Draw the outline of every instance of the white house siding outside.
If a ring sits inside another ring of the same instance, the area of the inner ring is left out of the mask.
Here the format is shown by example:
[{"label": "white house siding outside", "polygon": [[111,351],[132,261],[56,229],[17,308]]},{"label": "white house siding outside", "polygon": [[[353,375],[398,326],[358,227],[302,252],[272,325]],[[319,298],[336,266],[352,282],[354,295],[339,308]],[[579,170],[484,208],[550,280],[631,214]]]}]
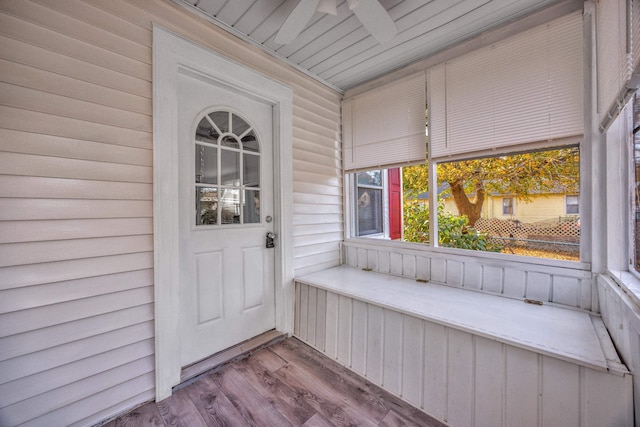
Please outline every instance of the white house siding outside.
[{"label": "white house siding outside", "polygon": [[80,0],[0,1],[0,425],[91,425],[154,398],[153,216],[152,187],[152,22],[157,24],[293,87],[294,263],[296,275],[339,264],[343,225],[340,138],[340,95],[168,1]]}]

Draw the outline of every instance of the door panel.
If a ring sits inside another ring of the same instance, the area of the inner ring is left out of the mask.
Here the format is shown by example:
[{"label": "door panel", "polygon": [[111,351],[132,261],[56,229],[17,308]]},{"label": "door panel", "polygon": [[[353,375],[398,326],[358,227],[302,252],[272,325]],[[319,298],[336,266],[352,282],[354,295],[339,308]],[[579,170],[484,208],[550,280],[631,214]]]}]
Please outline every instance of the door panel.
[{"label": "door panel", "polygon": [[239,91],[188,73],[180,73],[178,80],[179,188],[180,306],[181,366],[195,362],[275,327],[274,276],[274,250],[265,248],[266,233],[273,231],[273,223],[265,221],[266,216],[273,216],[273,188],[272,151],[273,119],[272,106]]},{"label": "door panel", "polygon": [[265,261],[264,258],[264,248],[260,246],[243,249],[243,271],[244,275],[243,279],[244,289],[244,309],[247,310],[253,308],[262,306],[264,301],[264,270],[263,266]]},{"label": "door panel", "polygon": [[223,316],[222,295],[223,286],[222,269],[222,253],[218,251],[214,252],[195,254],[196,268],[196,280],[198,311],[198,323],[201,324],[210,321],[217,320]]}]

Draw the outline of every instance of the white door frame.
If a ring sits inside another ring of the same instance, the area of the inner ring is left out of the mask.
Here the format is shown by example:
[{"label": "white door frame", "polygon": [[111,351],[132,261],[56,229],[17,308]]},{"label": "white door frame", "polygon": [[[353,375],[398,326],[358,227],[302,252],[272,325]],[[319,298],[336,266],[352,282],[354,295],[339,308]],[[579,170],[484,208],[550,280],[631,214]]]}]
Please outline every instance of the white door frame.
[{"label": "white door frame", "polygon": [[155,24],[153,30],[153,177],[154,213],[154,272],[156,401],[171,396],[173,386],[179,384],[181,368],[179,355],[180,335],[178,318],[180,306],[179,267],[179,231],[177,226],[179,218],[178,194],[179,188],[177,105],[178,99],[177,88],[178,76],[182,69],[200,74],[214,83],[218,82],[272,105],[274,113],[273,157],[274,161],[274,227],[277,238],[275,257],[275,318],[277,330],[289,334],[293,333],[293,280],[292,193],[293,189],[292,166],[292,89],[258,72],[181,37]]}]

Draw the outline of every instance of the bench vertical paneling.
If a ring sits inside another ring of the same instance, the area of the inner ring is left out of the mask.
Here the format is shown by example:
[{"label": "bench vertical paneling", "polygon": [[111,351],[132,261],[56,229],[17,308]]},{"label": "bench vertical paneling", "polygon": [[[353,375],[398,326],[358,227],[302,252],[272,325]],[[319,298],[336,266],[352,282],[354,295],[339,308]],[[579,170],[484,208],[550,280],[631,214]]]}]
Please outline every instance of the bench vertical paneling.
[{"label": "bench vertical paneling", "polygon": [[[297,280],[297,307],[300,313],[311,313],[309,306],[315,306],[315,316],[301,316],[295,335],[303,341],[380,386],[434,417],[452,425],[501,426],[553,426],[557,425],[594,427],[606,425],[630,425],[632,413],[631,378],[628,374],[607,372],[522,348],[375,304],[325,289],[310,291],[314,286]],[[314,340],[309,340],[309,330],[315,330]],[[321,330],[324,338],[318,337]]]}]

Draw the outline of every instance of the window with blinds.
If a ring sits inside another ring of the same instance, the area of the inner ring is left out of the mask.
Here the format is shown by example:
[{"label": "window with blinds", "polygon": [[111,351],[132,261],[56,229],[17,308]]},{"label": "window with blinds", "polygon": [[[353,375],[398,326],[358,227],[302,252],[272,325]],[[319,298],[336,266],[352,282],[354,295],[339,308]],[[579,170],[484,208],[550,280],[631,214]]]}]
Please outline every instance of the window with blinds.
[{"label": "window with blinds", "polygon": [[425,130],[426,100],[425,73],[421,72],[379,88],[374,89],[343,102],[343,155],[345,172],[351,172],[405,165],[420,162],[424,163],[426,159],[426,141]]},{"label": "window with blinds", "polygon": [[432,158],[437,159],[449,156],[491,151],[500,148],[540,142],[545,142],[583,135],[583,42],[581,13],[573,13],[434,67],[428,71],[428,90],[430,98],[430,148]]}]

